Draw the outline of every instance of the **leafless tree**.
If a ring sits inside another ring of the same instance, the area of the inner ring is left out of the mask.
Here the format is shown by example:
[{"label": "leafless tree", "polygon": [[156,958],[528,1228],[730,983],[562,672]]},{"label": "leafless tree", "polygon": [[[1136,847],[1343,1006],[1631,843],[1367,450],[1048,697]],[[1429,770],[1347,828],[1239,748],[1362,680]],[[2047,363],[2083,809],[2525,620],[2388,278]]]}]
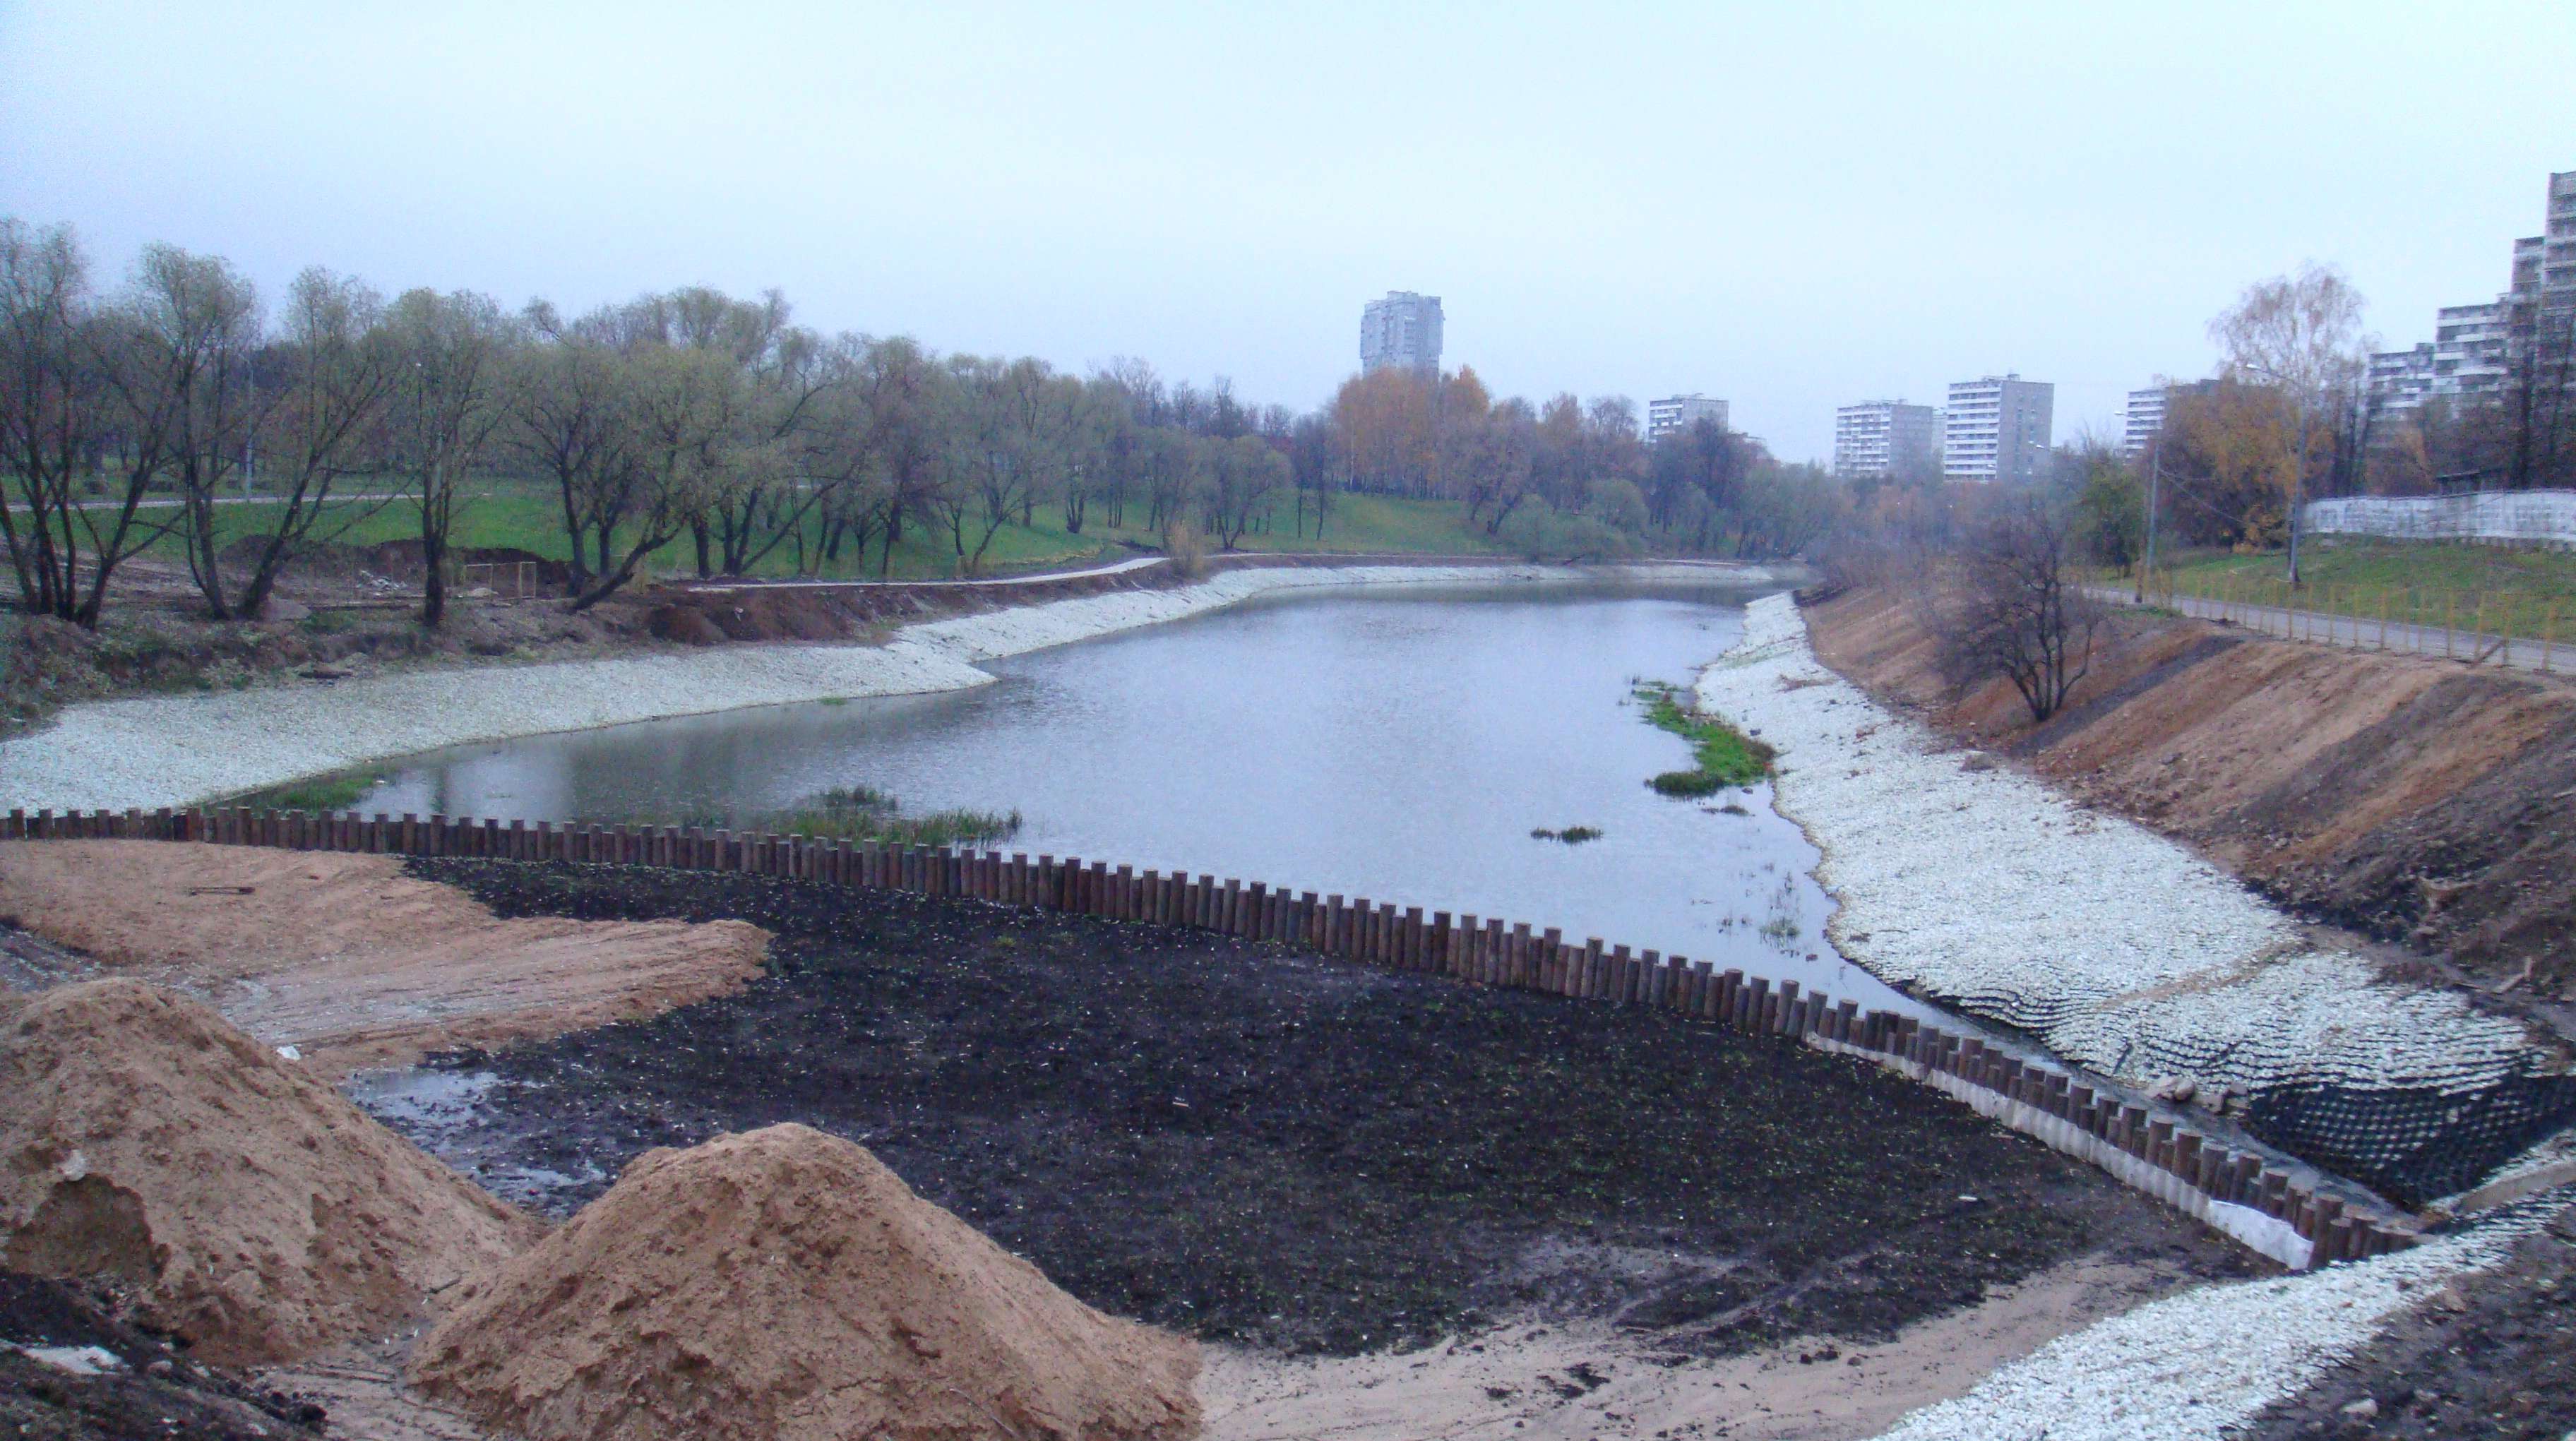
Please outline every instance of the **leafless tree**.
[{"label": "leafless tree", "polygon": [[0,547],[6,548],[24,610],[96,629],[110,579],[117,567],[170,531],[172,522],[147,513],[143,502],[168,461],[167,413],[130,413],[118,382],[124,325],[96,305],[84,256],[67,226],[42,230],[0,216]]},{"label": "leafless tree", "polygon": [[434,629],[445,616],[447,554],[455,520],[471,496],[471,474],[490,452],[493,435],[507,417],[506,362],[513,336],[510,323],[487,295],[414,289],[395,301],[388,322],[393,368],[389,460],[395,478],[407,488],[417,516],[425,576],[421,623]]},{"label": "leafless tree", "polygon": [[1939,667],[1945,680],[1961,690],[2000,677],[2011,681],[2037,723],[2056,715],[2088,670],[2105,617],[2101,606],[2084,592],[2072,571],[2075,543],[2069,517],[2036,495],[2007,500],[1971,526],[1951,565],[1940,571],[1928,604]]}]

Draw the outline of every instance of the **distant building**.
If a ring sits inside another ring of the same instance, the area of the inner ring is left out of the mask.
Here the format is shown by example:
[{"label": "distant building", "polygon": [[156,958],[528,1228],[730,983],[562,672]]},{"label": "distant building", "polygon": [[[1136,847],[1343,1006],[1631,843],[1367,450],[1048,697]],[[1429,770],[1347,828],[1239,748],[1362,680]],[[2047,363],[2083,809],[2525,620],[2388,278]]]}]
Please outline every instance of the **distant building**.
[{"label": "distant building", "polygon": [[2022,380],[2016,373],[1950,384],[1943,426],[1943,471],[1951,479],[2029,484],[2047,474],[2052,440],[2053,383]]},{"label": "distant building", "polygon": [[2121,454],[2132,459],[2143,452],[2163,426],[2168,402],[2168,388],[2163,385],[2128,392],[2124,414]]},{"label": "distant building", "polygon": [[2143,454],[2163,429],[2175,399],[2211,392],[2218,383],[2212,379],[2182,382],[2173,382],[2129,392],[2125,409],[2121,454],[2133,460]]},{"label": "distant building", "polygon": [[1696,393],[1651,400],[1647,413],[1647,439],[1651,442],[1686,429],[1703,419],[1712,421],[1723,430],[1729,423],[1728,401]]},{"label": "distant building", "polygon": [[2576,171],[2551,173],[2544,198],[2544,234],[2516,239],[2512,246],[2508,288],[2489,303],[2444,307],[2437,312],[2435,340],[2406,350],[2377,353],[2370,358],[2366,393],[2373,412],[2383,415],[2410,413],[2434,398],[2480,400],[2502,396],[2517,368],[2538,351],[2545,367],[2568,342],[2571,319],[2576,319]]},{"label": "distant building", "polygon": [[1941,427],[1939,412],[1929,406],[1898,401],[1871,401],[1837,409],[1833,471],[1843,478],[1887,477],[1928,471],[1940,444]]},{"label": "distant building", "polygon": [[1440,297],[1393,290],[1381,299],[1370,301],[1364,307],[1360,338],[1360,356],[1364,373],[1391,366],[1409,369],[1431,376],[1438,375],[1443,342],[1444,319]]}]

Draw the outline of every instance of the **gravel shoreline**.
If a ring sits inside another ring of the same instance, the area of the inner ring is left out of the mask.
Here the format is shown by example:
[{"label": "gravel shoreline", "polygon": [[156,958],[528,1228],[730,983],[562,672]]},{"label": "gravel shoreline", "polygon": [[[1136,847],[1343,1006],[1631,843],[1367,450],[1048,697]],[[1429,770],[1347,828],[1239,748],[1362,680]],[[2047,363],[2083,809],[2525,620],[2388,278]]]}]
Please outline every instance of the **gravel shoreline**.
[{"label": "gravel shoreline", "polygon": [[[1505,567],[1373,566],[1232,570],[1183,589],[1122,591],[917,623],[883,646],[773,644],[589,661],[407,673],[325,685],[269,686],[222,694],[130,699],[71,707],[46,731],[0,743],[0,810],[186,806],[281,782],[441,747],[764,705],[962,689],[990,681],[973,663],[1182,618],[1280,590],[1323,586],[1580,582],[1587,572],[1526,565]],[[1622,579],[1707,579],[1713,567],[1645,564],[1612,572]],[[1751,584],[1771,583],[1773,571],[1750,565],[1725,571]]]},{"label": "gravel shoreline", "polygon": [[[2336,1151],[2317,1139],[2324,1104],[2441,1110],[2481,1102],[2510,1119],[2561,1101],[2552,1061],[2514,1020],[2478,1013],[2452,991],[2385,982],[2363,957],[2313,946],[2294,922],[2224,871],[2142,826],[2088,809],[2009,767],[1977,768],[1938,735],[1881,707],[1814,658],[1795,604],[1785,594],[1753,603],[1739,644],[1701,676],[1699,702],[1779,748],[1778,804],[1825,852],[1817,877],[1842,905],[1827,931],[1845,955],[1881,978],[2037,1037],[2058,1055],[2137,1086],[2189,1078],[2204,1097],[2220,1086],[2252,1102],[2251,1127],[2293,1150]],[[2383,1187],[2399,1172],[2431,1173],[2430,1149],[2454,1143],[2441,1133],[2405,1142],[2426,1149],[2399,1154],[2386,1115],[2355,1116],[2348,1151],[2317,1157]],[[2538,1136],[2496,1141],[2456,1190]]]}]

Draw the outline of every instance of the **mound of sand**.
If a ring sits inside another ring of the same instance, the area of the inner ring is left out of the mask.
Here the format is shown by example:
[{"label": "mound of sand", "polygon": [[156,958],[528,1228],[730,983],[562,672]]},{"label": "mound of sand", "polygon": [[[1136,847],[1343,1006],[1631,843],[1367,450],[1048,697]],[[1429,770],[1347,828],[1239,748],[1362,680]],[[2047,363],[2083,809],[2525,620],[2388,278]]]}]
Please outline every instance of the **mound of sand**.
[{"label": "mound of sand", "polygon": [[188,1337],[202,1357],[231,1365],[281,1360],[389,1328],[419,1313],[426,1298],[521,1250],[541,1229],[363,1114],[340,1095],[194,1003],[118,977],[27,996],[0,1013],[0,1265],[46,1276],[116,1275],[133,1284],[138,1319]]},{"label": "mound of sand", "polygon": [[502,919],[461,890],[409,877],[395,856],[133,841],[49,841],[0,846],[0,912],[51,941],[77,949],[98,965],[210,1001],[231,1022],[262,1042],[299,1046],[306,1067],[332,1077],[358,1067],[411,1064],[427,1052],[466,1045],[495,1046],[644,1017],[732,992],[760,973],[769,936],[745,922],[606,922],[547,917]]},{"label": "mound of sand", "polygon": [[949,1213],[923,1200],[860,1146],[794,1124],[641,1155],[609,1191],[545,1241],[491,1276],[421,1342],[411,1365],[414,1384],[496,1428],[539,1441],[602,1441],[686,1436],[705,1441],[957,1441],[961,1438],[1179,1438],[1198,1431],[1195,1343],[1092,1311]]}]

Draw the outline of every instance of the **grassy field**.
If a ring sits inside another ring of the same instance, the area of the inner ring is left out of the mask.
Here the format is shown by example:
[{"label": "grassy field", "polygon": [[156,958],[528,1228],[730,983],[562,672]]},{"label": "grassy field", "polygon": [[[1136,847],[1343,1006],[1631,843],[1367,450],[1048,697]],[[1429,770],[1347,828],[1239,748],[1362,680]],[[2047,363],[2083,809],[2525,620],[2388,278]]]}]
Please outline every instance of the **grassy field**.
[{"label": "grassy field", "polygon": [[[1272,530],[1243,536],[1239,549],[1262,552],[1364,551],[1385,553],[1484,554],[1500,549],[1480,528],[1468,525],[1461,502],[1353,495],[1338,496],[1321,539],[1316,538],[1311,517],[1299,535],[1291,507],[1279,510]],[[496,480],[462,510],[452,540],[459,548],[515,548],[558,560],[569,555],[557,501],[543,487]],[[1119,529],[1104,524],[1098,508],[1080,536],[1061,529],[1060,516],[1041,509],[1032,526],[1005,525],[984,558],[983,573],[1002,574],[1083,563],[1119,550],[1121,540],[1158,547],[1160,537],[1136,523]],[[400,502],[382,506],[361,502],[336,505],[318,532],[360,547],[409,539],[416,535],[416,512]],[[953,544],[944,529],[915,516],[894,551],[889,574],[896,579],[950,578],[961,573]],[[219,510],[224,541],[256,532],[275,515],[269,507],[249,503]],[[848,553],[814,573],[829,578],[875,578],[880,546],[872,541],[864,561]],[[685,538],[653,555],[647,569],[665,575],[694,574],[694,550]],[[798,575],[796,543],[791,538],[752,569],[757,576]],[[158,547],[172,562],[184,559],[175,537]],[[819,527],[808,527],[808,556],[820,551]],[[1141,523],[1146,507],[1134,505],[1127,517]]]},{"label": "grassy field", "polygon": [[2302,583],[2294,595],[2285,584],[2283,558],[2277,553],[2241,555],[2227,552],[2189,553],[2156,574],[2154,588],[2165,593],[2443,628],[2559,640],[2576,638],[2576,553],[2454,544],[2319,539],[2302,546]]}]

